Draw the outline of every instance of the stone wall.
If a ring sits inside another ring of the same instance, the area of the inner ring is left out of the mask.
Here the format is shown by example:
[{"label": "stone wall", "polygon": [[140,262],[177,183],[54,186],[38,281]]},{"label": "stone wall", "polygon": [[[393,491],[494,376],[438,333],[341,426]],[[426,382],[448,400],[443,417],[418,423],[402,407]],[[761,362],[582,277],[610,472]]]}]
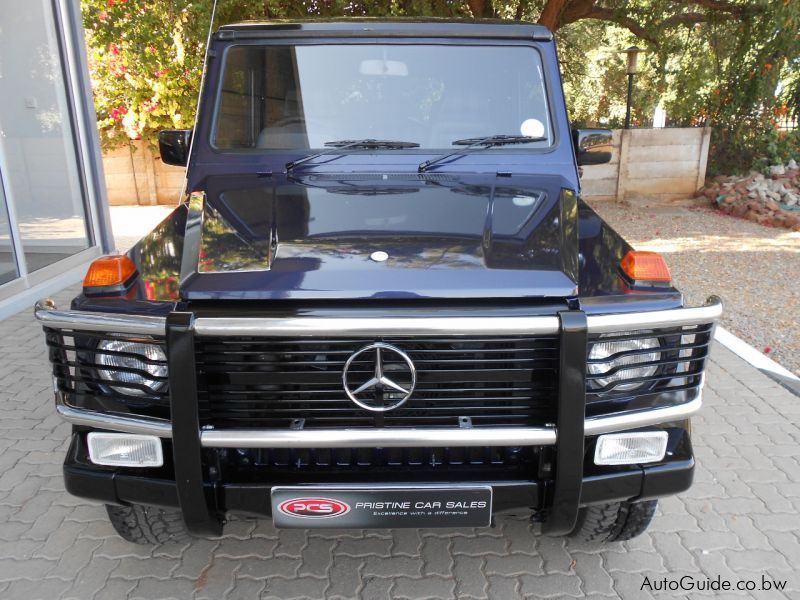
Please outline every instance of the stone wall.
[{"label": "stone wall", "polygon": [[613,135],[612,161],[608,164],[583,167],[582,188],[584,197],[622,200],[683,198],[691,196],[704,185],[710,139],[711,128],[664,128],[660,129],[646,129],[614,130]]},{"label": "stone wall", "polygon": [[[612,161],[608,164],[583,167],[582,183],[584,196],[598,198],[626,199],[647,198],[686,198],[703,186],[710,138],[710,128],[670,128],[666,129],[648,129],[614,130],[613,135]],[[135,141],[130,145],[104,154],[103,160],[110,205],[135,204],[145,205],[162,204],[178,204],[185,168],[164,165],[145,142]]]},{"label": "stone wall", "polygon": [[129,145],[103,154],[103,162],[108,196],[110,205],[150,205],[161,204],[174,205],[178,203],[186,168],[165,165],[154,154],[148,144],[141,141],[134,141]]}]

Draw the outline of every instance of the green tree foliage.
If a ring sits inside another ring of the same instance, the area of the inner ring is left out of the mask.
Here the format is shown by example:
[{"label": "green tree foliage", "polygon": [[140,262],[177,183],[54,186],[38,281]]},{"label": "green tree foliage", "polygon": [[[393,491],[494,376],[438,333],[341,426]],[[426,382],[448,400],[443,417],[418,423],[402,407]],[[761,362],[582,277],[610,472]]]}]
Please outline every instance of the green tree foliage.
[{"label": "green tree foliage", "polygon": [[737,18],[715,18],[682,30],[681,34],[656,48],[660,62],[665,66],[664,77],[667,92],[665,105],[675,124],[691,125],[706,121],[714,127],[712,139],[712,172],[735,172],[785,161],[800,154],[800,132],[780,131],[779,125],[798,115],[798,80],[800,69],[800,4],[795,0],[760,0],[747,3],[748,9]]},{"label": "green tree foliage", "polygon": [[669,125],[682,126],[712,125],[713,129],[710,169],[712,173],[746,171],[800,156],[800,132],[783,130],[779,126],[800,116],[800,0],[549,0],[541,14],[543,19],[548,6],[561,5],[561,11],[555,21],[564,65],[565,85],[574,122],[596,123],[602,120],[616,127],[623,121],[625,103],[624,56],[612,51],[635,44],[647,50],[636,83],[633,105],[634,124],[648,127],[657,105],[666,110]]},{"label": "green tree foliage", "polygon": [[[89,62],[102,141],[105,147],[119,146],[129,139],[144,138],[153,141],[157,131],[164,128],[187,128],[192,127],[213,0],[82,0],[83,19],[89,48]],[[252,20],[348,16],[421,16],[467,17],[471,14],[465,4],[446,0],[376,1],[306,0],[299,2],[286,2],[271,0],[218,0],[216,24]]]},{"label": "green tree foliage", "polygon": [[[271,0],[218,0],[217,24],[252,19],[288,19],[348,16],[401,16],[482,17],[538,21],[557,31],[570,115],[575,123],[620,125],[625,115],[625,56],[618,51],[634,43],[645,48],[633,103],[633,124],[648,126],[657,105],[665,109],[671,125],[711,124],[714,128],[711,170],[732,172],[784,159],[797,152],[800,134],[781,132],[775,124],[800,114],[800,0],[305,0],[298,2]],[[152,141],[158,129],[192,127],[213,0],[82,0],[99,126],[104,146],[112,147],[140,137]]]},{"label": "green tree foliage", "polygon": [[[212,3],[207,1],[83,0],[82,7],[99,128],[104,146],[111,147],[123,144],[129,139],[153,139],[155,132],[164,128],[188,128],[192,126],[201,74]],[[251,17],[264,8],[263,2],[222,2],[218,16],[221,21],[240,20]]]}]

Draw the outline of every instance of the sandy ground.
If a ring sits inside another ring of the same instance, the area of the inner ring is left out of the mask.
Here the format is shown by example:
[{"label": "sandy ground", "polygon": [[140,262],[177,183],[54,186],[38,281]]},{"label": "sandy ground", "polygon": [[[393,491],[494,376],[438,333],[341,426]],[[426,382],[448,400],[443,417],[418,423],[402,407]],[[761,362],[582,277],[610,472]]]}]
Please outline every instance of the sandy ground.
[{"label": "sandy ground", "polygon": [[[609,202],[592,202],[593,207],[637,249],[658,251],[665,255],[678,288],[684,292],[688,304],[701,305],[709,295],[715,294],[723,298],[725,309],[722,325],[794,372],[800,374],[800,233],[765,227],[751,222],[722,215],[709,209],[678,205],[652,206],[641,204],[632,207]],[[111,206],[111,216],[117,247],[123,252],[161,221],[173,208],[168,206]]]},{"label": "sandy ground", "polygon": [[684,292],[688,304],[702,304],[709,295],[716,294],[724,301],[724,313],[721,323],[728,329],[793,372],[800,374],[800,232],[765,227],[748,221],[723,215],[710,209],[687,205],[654,206],[637,203],[634,207],[608,202],[589,202],[603,217],[637,249],[657,251],[665,255],[677,288]]}]

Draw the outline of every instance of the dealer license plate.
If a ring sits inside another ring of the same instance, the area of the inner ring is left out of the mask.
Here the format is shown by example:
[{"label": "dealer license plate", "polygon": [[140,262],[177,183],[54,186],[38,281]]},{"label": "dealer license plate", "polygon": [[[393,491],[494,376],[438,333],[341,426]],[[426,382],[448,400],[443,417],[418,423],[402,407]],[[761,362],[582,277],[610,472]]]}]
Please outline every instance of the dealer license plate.
[{"label": "dealer license plate", "polygon": [[492,491],[491,486],[435,487],[336,487],[295,486],[272,488],[271,498],[274,527],[287,528],[401,528],[463,527],[483,527],[491,525]]}]

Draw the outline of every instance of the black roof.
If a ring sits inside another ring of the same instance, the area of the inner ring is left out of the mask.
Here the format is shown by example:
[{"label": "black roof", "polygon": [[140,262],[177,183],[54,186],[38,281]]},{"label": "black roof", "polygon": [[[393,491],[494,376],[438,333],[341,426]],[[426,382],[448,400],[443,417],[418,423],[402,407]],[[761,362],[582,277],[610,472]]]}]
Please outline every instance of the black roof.
[{"label": "black roof", "polygon": [[413,37],[443,38],[458,37],[512,38],[547,41],[552,40],[552,33],[544,26],[528,22],[479,19],[435,19],[431,18],[419,19],[410,18],[398,19],[376,18],[341,18],[286,21],[249,21],[221,26],[216,35],[223,39],[231,39],[261,37]]}]

